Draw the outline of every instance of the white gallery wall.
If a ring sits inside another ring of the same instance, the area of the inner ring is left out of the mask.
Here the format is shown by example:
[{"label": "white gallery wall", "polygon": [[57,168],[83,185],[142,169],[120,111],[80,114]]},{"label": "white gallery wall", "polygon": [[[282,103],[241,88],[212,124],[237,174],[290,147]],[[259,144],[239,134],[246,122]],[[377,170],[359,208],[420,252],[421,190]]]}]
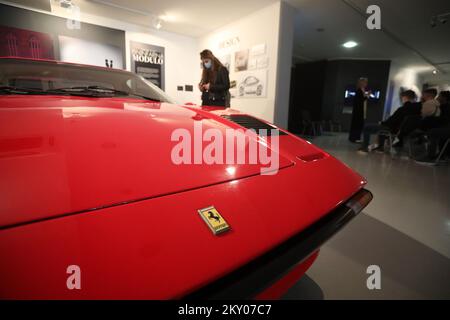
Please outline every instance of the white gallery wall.
[{"label": "white gallery wall", "polygon": [[[140,42],[152,45],[160,46],[165,48],[165,92],[174,99],[177,103],[182,104],[189,102],[196,103],[200,102],[199,95],[196,91],[196,85],[199,81],[200,75],[198,44],[197,39],[177,34],[131,24],[94,15],[82,14],[81,17],[82,22],[90,23],[125,31],[126,45],[126,69],[131,71],[131,62],[130,41]],[[177,86],[194,85],[194,92],[177,91]]]},{"label": "white gallery wall", "polygon": [[384,118],[388,117],[394,113],[402,104],[400,98],[400,94],[401,90],[413,90],[420,98],[423,85],[423,80],[420,76],[418,70],[411,67],[406,67],[400,66],[396,63],[392,61],[389,78],[388,85],[387,97],[385,105],[385,113]]},{"label": "white gallery wall", "polygon": [[[60,49],[60,58],[62,61],[74,63],[88,64],[105,67],[105,57],[109,61],[114,61],[114,68],[124,69],[123,61],[122,49],[118,47],[105,45],[106,44],[100,44],[96,42],[65,36],[59,36],[58,38]],[[80,48],[84,48],[84,50],[80,50]]]},{"label": "white gallery wall", "polygon": [[[258,73],[263,69],[267,74],[267,86],[264,97],[242,98],[238,97],[231,100],[231,107],[238,110],[277,124],[287,129],[290,79],[290,71],[292,56],[292,36],[281,40],[291,42],[291,45],[280,45],[280,22],[282,15],[284,3],[278,2],[225,26],[200,38],[200,49],[210,49],[219,58],[231,54],[230,81],[238,81],[242,78],[241,74],[254,74],[250,71],[235,71],[235,53],[249,49],[251,56],[251,49],[264,45],[268,64],[266,68],[257,69]],[[281,74],[277,73],[278,68],[283,63],[279,59],[281,53],[288,67],[283,69]],[[288,22],[289,15],[283,23],[283,28],[290,24],[293,29],[293,23]],[[277,103],[277,88],[283,96]],[[275,115],[280,112],[281,118]]]},{"label": "white gallery wall", "polygon": [[289,107],[290,99],[291,75],[293,56],[294,28],[294,22],[296,11],[293,7],[284,2],[281,2],[280,13],[280,21],[278,47],[277,72],[276,92],[274,123],[286,129],[288,128]]}]

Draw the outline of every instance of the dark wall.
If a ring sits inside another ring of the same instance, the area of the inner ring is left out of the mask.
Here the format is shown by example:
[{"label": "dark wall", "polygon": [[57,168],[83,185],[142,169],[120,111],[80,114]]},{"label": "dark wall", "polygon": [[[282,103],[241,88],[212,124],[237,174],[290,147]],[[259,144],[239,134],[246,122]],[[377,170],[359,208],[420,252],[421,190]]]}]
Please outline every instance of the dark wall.
[{"label": "dark wall", "polygon": [[[347,86],[355,84],[360,77],[367,77],[369,80],[369,87],[373,90],[381,90],[381,98],[377,101],[369,101],[367,118],[366,122],[371,123],[380,121],[383,117],[385,103],[390,69],[390,61],[345,60],[338,60],[334,61],[330,61],[327,70],[323,105],[324,113],[332,116],[333,120],[341,122],[345,131],[349,130],[351,118],[351,113],[344,113],[344,96]],[[345,111],[349,111],[351,108],[345,108]]]},{"label": "dark wall", "polygon": [[68,29],[66,19],[42,13],[32,11],[11,6],[0,4],[0,25],[39,32],[45,33],[51,35],[54,40],[55,57],[59,57],[59,42],[56,40],[58,35],[68,36],[76,38],[104,44],[112,45],[122,49],[123,57],[123,66],[126,66],[125,43],[125,31],[108,28],[86,23],[81,23],[81,29]]},{"label": "dark wall", "polygon": [[300,132],[302,114],[302,110],[307,110],[312,118],[312,119],[317,120],[321,119],[322,117],[323,92],[324,88],[327,64],[326,60],[308,63],[299,64],[292,70],[291,81],[291,95],[289,115],[289,131],[296,133]]},{"label": "dark wall", "polygon": [[294,72],[295,77],[292,80],[292,90],[296,93],[291,100],[290,116],[290,124],[289,129],[294,132],[298,132],[301,121],[301,109],[307,109],[314,120],[331,120],[342,123],[344,131],[349,131],[351,117],[350,108],[344,106],[344,96],[346,88],[350,85],[355,85],[360,76],[369,78],[369,85],[372,90],[381,90],[381,100],[374,102],[369,102],[368,107],[368,115],[367,122],[376,122],[382,120],[386,98],[390,67],[390,61],[356,60],[335,60],[333,61],[311,62],[297,65]]}]

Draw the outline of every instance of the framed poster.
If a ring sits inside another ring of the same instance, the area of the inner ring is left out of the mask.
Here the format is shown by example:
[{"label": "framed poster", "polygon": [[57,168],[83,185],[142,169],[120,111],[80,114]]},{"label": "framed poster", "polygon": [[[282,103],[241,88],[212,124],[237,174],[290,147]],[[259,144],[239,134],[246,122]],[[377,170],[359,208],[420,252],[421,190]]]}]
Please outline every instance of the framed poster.
[{"label": "framed poster", "polygon": [[266,97],[267,93],[267,70],[256,70],[236,74],[236,80],[237,84],[235,92],[235,98],[262,98]]},{"label": "framed poster", "polygon": [[235,72],[245,71],[248,70],[249,52],[248,48],[247,50],[243,50],[241,51],[235,52]]},{"label": "framed poster", "polygon": [[118,68],[125,68],[126,62],[126,52],[125,31],[105,27],[87,23],[80,22],[79,28],[68,28],[67,19],[60,17],[16,7],[0,3],[0,55],[25,57],[37,59],[47,59]]},{"label": "framed poster", "polygon": [[142,76],[146,79],[154,84],[163,90],[164,90],[165,86],[165,48],[158,46],[140,43],[131,41],[130,43],[131,57],[131,71],[137,74]]},{"label": "framed poster", "polygon": [[28,30],[4,26],[0,26],[0,56],[6,56],[39,59],[49,59],[51,60],[55,59],[53,39],[51,35],[44,33]]}]

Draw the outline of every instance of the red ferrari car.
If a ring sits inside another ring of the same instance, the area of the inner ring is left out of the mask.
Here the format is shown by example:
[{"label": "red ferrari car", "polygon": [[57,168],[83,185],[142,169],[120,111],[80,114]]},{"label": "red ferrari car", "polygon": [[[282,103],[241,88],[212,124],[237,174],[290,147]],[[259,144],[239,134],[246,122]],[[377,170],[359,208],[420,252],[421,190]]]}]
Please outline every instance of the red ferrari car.
[{"label": "red ferrari car", "polygon": [[[338,160],[304,140],[266,122],[230,109],[176,105],[163,92],[141,77],[125,71],[49,61],[41,61],[13,58],[1,58],[0,66],[0,299],[199,299],[245,298],[266,299],[278,298],[304,274],[316,258],[320,247],[363,209],[373,198],[364,188],[366,180]],[[176,143],[170,138],[178,128],[192,134],[197,123],[217,131],[251,129],[257,133],[246,138],[271,149],[276,137],[279,147],[270,151],[279,158],[277,174],[261,174],[262,163],[175,164],[171,156]],[[272,134],[261,134],[267,128]]]}]

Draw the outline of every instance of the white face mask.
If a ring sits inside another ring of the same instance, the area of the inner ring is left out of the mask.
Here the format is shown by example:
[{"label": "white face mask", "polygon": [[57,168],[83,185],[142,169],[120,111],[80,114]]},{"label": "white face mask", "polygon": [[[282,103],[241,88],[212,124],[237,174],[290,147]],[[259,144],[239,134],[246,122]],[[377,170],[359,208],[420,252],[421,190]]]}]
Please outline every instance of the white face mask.
[{"label": "white face mask", "polygon": [[206,69],[210,69],[212,67],[212,63],[211,60],[207,60],[204,62],[204,66]]}]

